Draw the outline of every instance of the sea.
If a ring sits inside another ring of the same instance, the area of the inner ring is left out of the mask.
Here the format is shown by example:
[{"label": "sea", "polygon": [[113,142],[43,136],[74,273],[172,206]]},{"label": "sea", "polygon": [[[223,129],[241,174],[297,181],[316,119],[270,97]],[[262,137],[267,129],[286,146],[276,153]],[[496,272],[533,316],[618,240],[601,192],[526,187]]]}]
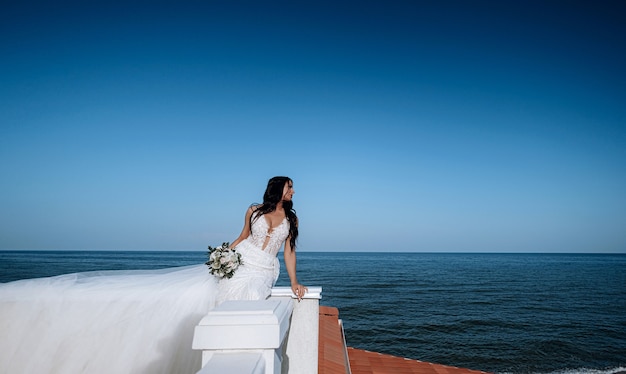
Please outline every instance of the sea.
[{"label": "sea", "polygon": [[[302,284],[322,287],[322,305],[337,307],[344,326],[347,346],[434,363],[498,373],[608,374],[626,371],[626,254],[543,254],[310,252],[301,251],[298,255],[298,277]],[[0,282],[95,270],[155,269],[202,263],[206,261],[206,251],[0,251]],[[289,286],[289,280],[281,260],[281,273],[277,286]]]}]

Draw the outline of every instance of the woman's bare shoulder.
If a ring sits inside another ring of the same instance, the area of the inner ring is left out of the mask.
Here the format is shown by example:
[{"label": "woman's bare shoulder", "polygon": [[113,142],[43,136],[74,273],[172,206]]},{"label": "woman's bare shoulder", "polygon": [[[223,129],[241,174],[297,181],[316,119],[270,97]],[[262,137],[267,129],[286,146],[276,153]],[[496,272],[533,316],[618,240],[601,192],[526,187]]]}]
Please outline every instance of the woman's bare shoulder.
[{"label": "woman's bare shoulder", "polygon": [[262,204],[254,204],[250,205],[246,212],[246,215],[252,215],[257,212],[260,208]]}]

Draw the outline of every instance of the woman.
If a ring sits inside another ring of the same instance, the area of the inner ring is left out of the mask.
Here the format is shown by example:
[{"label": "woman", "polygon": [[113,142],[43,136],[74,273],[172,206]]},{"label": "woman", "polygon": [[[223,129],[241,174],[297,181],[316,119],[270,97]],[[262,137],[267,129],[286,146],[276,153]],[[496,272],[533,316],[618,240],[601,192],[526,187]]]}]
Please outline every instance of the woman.
[{"label": "woman", "polygon": [[247,210],[242,231],[238,238],[230,246],[242,255],[242,264],[237,270],[232,278],[223,278],[220,282],[219,287],[218,302],[229,300],[245,300],[264,299],[269,296],[279,274],[279,264],[276,256],[284,242],[284,258],[293,291],[300,301],[308,289],[299,283],[296,276],[296,257],[295,250],[298,233],[298,221],[293,206],[292,197],[295,192],[293,188],[293,181],[287,177],[274,177],[269,180],[263,199],[263,203],[259,205],[253,205]]},{"label": "woman", "polygon": [[284,241],[285,261],[294,292],[300,299],[307,289],[296,281],[295,242],[298,234],[296,215],[292,208],[293,184],[288,177],[276,177],[269,180],[263,204],[251,207],[246,214],[246,223],[239,238],[233,242],[233,247],[242,252],[243,264],[231,279],[223,280],[219,284],[204,265],[196,265],[148,271],[111,271],[70,274],[46,278],[23,280],[0,285],[0,373],[151,373],[196,373],[201,367],[201,353],[191,349],[194,328],[203,316],[216,305],[216,300],[249,299],[265,299],[276,279],[278,268],[276,254]]}]

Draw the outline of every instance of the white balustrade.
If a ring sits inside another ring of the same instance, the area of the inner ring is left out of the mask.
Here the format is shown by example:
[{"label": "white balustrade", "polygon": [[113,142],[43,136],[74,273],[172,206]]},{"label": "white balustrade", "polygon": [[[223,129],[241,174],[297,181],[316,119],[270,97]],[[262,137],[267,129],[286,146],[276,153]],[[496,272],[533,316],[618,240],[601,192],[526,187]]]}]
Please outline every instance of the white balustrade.
[{"label": "white balustrade", "polygon": [[291,318],[291,326],[288,333],[287,341],[283,348],[282,373],[297,374],[318,374],[318,368],[319,315],[319,301],[321,298],[322,287],[308,287],[308,293],[298,302],[290,287],[273,287],[270,300],[281,299],[285,298],[294,300],[294,306]]},{"label": "white balustrade", "polygon": [[202,368],[197,374],[224,373],[261,374],[278,374],[282,373],[301,374],[317,374],[317,359],[319,327],[319,300],[321,296],[321,287],[310,287],[307,294],[299,303],[288,286],[273,288],[271,297],[266,300],[252,301],[228,301],[211,310],[196,327],[193,342],[193,349],[202,350]]}]

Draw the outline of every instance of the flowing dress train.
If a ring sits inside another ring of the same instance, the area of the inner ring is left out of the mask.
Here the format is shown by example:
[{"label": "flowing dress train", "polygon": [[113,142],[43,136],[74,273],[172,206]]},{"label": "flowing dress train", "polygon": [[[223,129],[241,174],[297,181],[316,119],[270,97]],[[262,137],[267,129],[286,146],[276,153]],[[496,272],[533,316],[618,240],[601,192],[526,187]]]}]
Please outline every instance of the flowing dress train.
[{"label": "flowing dress train", "polygon": [[217,293],[217,282],[203,264],[150,271],[111,271],[70,274],[54,277],[16,281],[0,285],[0,373],[14,374],[27,373],[164,373],[194,373],[200,369],[201,353],[191,349],[194,326],[214,306]]},{"label": "flowing dress train", "polygon": [[285,219],[277,228],[270,228],[265,217],[261,216],[253,220],[250,237],[240,243],[236,248],[242,255],[243,263],[232,278],[217,281],[203,264],[157,270],[109,271],[78,273],[45,278],[31,279],[0,284],[0,374],[56,373],[61,374],[89,373],[144,374],[195,374],[201,367],[201,353],[191,349],[194,328],[203,316],[219,302],[227,300],[254,300],[267,298],[278,276],[279,264],[276,256],[289,231],[289,222]]}]

